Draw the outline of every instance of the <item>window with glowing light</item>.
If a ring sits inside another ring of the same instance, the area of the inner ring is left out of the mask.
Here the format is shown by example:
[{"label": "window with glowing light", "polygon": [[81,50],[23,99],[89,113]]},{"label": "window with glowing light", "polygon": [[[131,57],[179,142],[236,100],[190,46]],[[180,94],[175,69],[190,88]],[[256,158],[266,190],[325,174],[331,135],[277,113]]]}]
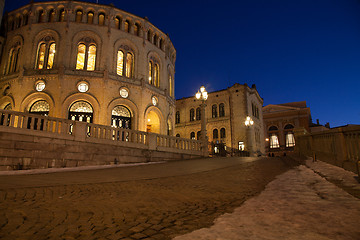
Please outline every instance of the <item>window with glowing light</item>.
[{"label": "window with glowing light", "polygon": [[47,116],[49,114],[50,106],[48,102],[44,100],[39,100],[32,104],[32,105],[29,110],[29,113],[32,113],[39,114]]},{"label": "window with glowing light", "polygon": [[238,150],[240,151],[244,151],[245,149],[245,145],[243,141],[239,141],[238,144]]},{"label": "window with glowing light", "polygon": [[127,98],[129,96],[129,92],[128,89],[124,88],[121,88],[120,91],[120,96],[123,98]]},{"label": "window with glowing light", "polygon": [[98,24],[101,25],[101,26],[105,24],[105,14],[104,13],[100,13],[98,17]]},{"label": "window with glowing light", "polygon": [[81,10],[77,10],[76,12],[76,16],[75,21],[79,23],[82,22],[82,18],[83,12]]},{"label": "window with glowing light", "polygon": [[83,101],[77,101],[70,106],[69,111],[68,119],[76,121],[80,121],[85,122],[92,123],[93,117],[93,109],[90,103]]},{"label": "window with glowing light", "polygon": [[[125,76],[124,75],[129,78],[133,77],[134,56],[131,50],[126,46],[118,50],[117,59],[117,74],[121,76]],[[127,49],[129,50],[124,50]]]},{"label": "window with glowing light", "polygon": [[35,86],[36,90],[36,91],[40,92],[44,90],[46,86],[45,83],[46,82],[40,81],[38,82],[37,82]]},{"label": "window with glowing light", "polygon": [[126,20],[124,24],[124,31],[126,32],[130,32],[130,24],[128,20]]},{"label": "window with glowing light", "polygon": [[55,20],[55,10],[53,9],[51,9],[49,13],[49,17],[48,22],[54,22]]},{"label": "window with glowing light", "polygon": [[149,84],[151,84],[157,87],[160,87],[160,70],[159,61],[153,58],[149,61]]},{"label": "window with glowing light", "polygon": [[41,40],[38,46],[37,58],[36,63],[36,69],[44,69],[46,65],[46,69],[52,69],[54,65],[54,60],[56,52],[56,44],[52,38],[53,37],[47,36]]},{"label": "window with glowing light", "polygon": [[195,132],[191,132],[190,135],[190,139],[196,140],[195,139]]},{"label": "window with glowing light", "polygon": [[115,27],[116,29],[120,29],[120,21],[121,23],[120,17],[116,17],[115,20]]},{"label": "window with glowing light", "polygon": [[79,83],[77,87],[79,92],[80,92],[84,93],[88,91],[89,87],[87,83],[83,82]]},{"label": "window with glowing light", "polygon": [[97,47],[93,40],[86,38],[85,41],[80,42],[78,45],[77,50],[76,69],[79,70],[95,71],[96,61]]},{"label": "window with glowing light", "polygon": [[92,12],[88,12],[87,17],[87,23],[89,24],[93,24],[94,13]]},{"label": "window with glowing light", "polygon": [[276,134],[272,134],[270,137],[270,148],[278,148],[280,147],[278,137]]},{"label": "window with glowing light", "polygon": [[60,9],[59,12],[59,20],[57,21],[61,22],[64,22],[65,20],[65,9]]},{"label": "window with glowing light", "polygon": [[126,107],[121,105],[119,105],[115,107],[114,108],[112,111],[112,120],[111,124],[113,127],[130,129],[131,127],[131,114],[130,110]]}]

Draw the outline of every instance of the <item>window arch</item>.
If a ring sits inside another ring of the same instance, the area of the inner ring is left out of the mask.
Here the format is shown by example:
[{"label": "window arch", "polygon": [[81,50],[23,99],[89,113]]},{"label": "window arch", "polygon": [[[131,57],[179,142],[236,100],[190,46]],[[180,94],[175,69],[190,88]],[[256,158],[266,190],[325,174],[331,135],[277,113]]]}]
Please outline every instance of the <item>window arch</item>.
[{"label": "window arch", "polygon": [[120,105],[116,106],[115,106],[112,111],[111,125],[114,127],[121,128],[131,129],[131,114],[130,110],[127,107]]},{"label": "window arch", "polygon": [[56,10],[52,9],[49,11],[48,22],[54,22],[55,20],[55,11]]},{"label": "window arch", "polygon": [[197,140],[201,139],[201,131],[198,131],[197,134]]},{"label": "window arch", "polygon": [[47,116],[49,114],[50,106],[48,102],[44,100],[40,100],[35,102],[30,106],[29,113],[39,114],[42,115]]},{"label": "window arch", "polygon": [[270,137],[270,148],[278,148],[280,147],[278,137],[276,134],[272,134]]},{"label": "window arch", "polygon": [[92,11],[89,11],[87,14],[87,23],[89,24],[93,24],[94,14]]},{"label": "window arch", "polygon": [[152,33],[153,32],[149,29],[147,33],[147,40],[151,42]]},{"label": "window arch", "polygon": [[175,123],[178,124],[180,123],[180,113],[178,110],[175,115]]},{"label": "window arch", "polygon": [[213,105],[212,106],[212,118],[217,118],[217,105],[215,104]]},{"label": "window arch", "polygon": [[103,25],[105,24],[105,14],[104,13],[100,13],[98,16],[98,24],[102,26]]},{"label": "window arch", "polygon": [[58,21],[60,22],[64,22],[65,20],[65,8],[64,10],[63,8],[59,10],[59,14]]},{"label": "window arch", "polygon": [[69,111],[68,118],[75,121],[81,121],[85,122],[92,123],[93,119],[93,109],[90,103],[83,101],[78,101],[76,102],[75,102],[70,106]]},{"label": "window arch", "polygon": [[197,109],[196,107],[196,120],[201,120],[201,110],[199,106]]},{"label": "window arch", "polygon": [[41,9],[41,10],[38,11],[38,21],[36,22],[41,23],[45,21],[45,11]]},{"label": "window arch", "polygon": [[[286,130],[295,128],[294,127],[294,126],[290,124],[288,124],[283,128]],[[277,130],[277,129],[276,128],[276,130]]]},{"label": "window arch", "polygon": [[175,136],[180,138],[180,134],[175,134],[177,135]]},{"label": "window arch", "polygon": [[77,48],[77,52],[76,69],[79,70],[95,71],[96,58],[96,54],[97,50],[96,44],[93,40],[89,40],[87,39],[84,41],[80,41],[78,44]]},{"label": "window arch", "polygon": [[120,29],[121,18],[117,16],[116,18],[115,16],[115,27],[116,29]]},{"label": "window arch", "polygon": [[218,129],[214,129],[213,132],[213,139],[218,139]]},{"label": "window arch", "polygon": [[117,53],[117,74],[121,76],[125,76],[129,78],[133,77],[134,69],[134,55],[132,50],[131,50],[126,46],[121,46]]},{"label": "window arch", "polygon": [[190,111],[190,121],[194,121],[195,119],[195,112],[193,108],[191,108]]},{"label": "window arch", "polygon": [[76,15],[75,22],[79,23],[82,22],[82,18],[83,14],[82,9],[81,11],[80,9],[76,11]]},{"label": "window arch", "polygon": [[153,40],[153,44],[157,46],[158,44],[158,38],[159,40],[158,34],[155,34]]},{"label": "window arch", "polygon": [[124,31],[130,33],[130,24],[129,20],[126,20],[124,23]]},{"label": "window arch", "polygon": [[140,31],[141,27],[139,23],[135,23],[134,28],[134,33],[136,36],[140,36]]},{"label": "window arch", "polygon": [[49,36],[43,38],[38,45],[37,55],[35,68],[38,69],[42,69],[46,67],[46,69],[52,69],[54,64],[54,60],[56,51],[56,44],[54,40]]},{"label": "window arch", "polygon": [[226,133],[225,128],[221,128],[220,131],[220,137],[221,139],[226,138]]},{"label": "window arch", "polygon": [[23,16],[23,21],[22,25],[24,26],[28,24],[29,14],[30,13],[25,13]]},{"label": "window arch", "polygon": [[160,87],[160,70],[159,61],[157,59],[153,58],[151,58],[149,62],[149,84],[153,85],[157,87]]},{"label": "window arch", "polygon": [[285,133],[285,143],[286,147],[294,147],[295,145],[295,139],[294,135],[292,131],[294,127],[292,124],[288,124],[284,127]]},{"label": "window arch", "polygon": [[7,66],[5,70],[5,74],[8,74],[16,72],[18,69],[18,63],[21,47],[20,43],[16,42],[10,49],[8,57]]},{"label": "window arch", "polygon": [[191,132],[190,135],[190,139],[196,140],[195,139],[195,132]]},{"label": "window arch", "polygon": [[164,40],[162,37],[160,40],[159,48],[162,49],[163,49],[164,45]]},{"label": "window arch", "polygon": [[224,103],[220,103],[219,106],[219,117],[224,117],[225,115],[225,108]]},{"label": "window arch", "polygon": [[277,131],[279,129],[275,126],[271,126],[269,129],[269,131]]}]

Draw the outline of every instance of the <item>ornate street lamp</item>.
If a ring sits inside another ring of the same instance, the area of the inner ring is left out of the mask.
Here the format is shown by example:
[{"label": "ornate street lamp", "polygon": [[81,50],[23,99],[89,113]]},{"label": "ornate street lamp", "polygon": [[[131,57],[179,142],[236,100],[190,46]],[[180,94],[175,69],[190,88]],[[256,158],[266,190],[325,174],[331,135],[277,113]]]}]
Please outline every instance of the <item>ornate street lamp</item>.
[{"label": "ornate street lamp", "polygon": [[247,131],[248,141],[247,140],[248,150],[251,157],[253,155],[252,144],[252,139],[251,128],[250,130],[251,126],[255,123],[254,122],[249,116],[247,116],[245,122],[245,126],[247,127]]},{"label": "ornate street lamp", "polygon": [[200,101],[201,101],[200,108],[201,106],[201,141],[203,142],[202,147],[202,149],[204,156],[208,156],[208,142],[206,130],[206,118],[205,113],[206,101],[208,97],[208,94],[204,86],[201,86],[199,91],[195,94],[196,99]]}]

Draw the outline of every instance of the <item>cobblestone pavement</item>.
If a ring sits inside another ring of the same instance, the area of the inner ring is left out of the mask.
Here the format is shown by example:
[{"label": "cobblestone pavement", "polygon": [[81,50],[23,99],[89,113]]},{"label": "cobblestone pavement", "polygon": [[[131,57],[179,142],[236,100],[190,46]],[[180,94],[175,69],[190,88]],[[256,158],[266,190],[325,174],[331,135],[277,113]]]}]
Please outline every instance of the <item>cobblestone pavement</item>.
[{"label": "cobblestone pavement", "polygon": [[[266,189],[259,195],[246,201],[243,205],[230,214],[225,214],[216,219],[214,225],[209,228],[204,228],[182,236],[178,236],[173,240],[213,240],[217,239],[228,240],[276,240],[280,239],[303,240],[360,240],[360,200],[344,191],[327,180],[342,180],[340,186],[344,186],[346,190],[359,188],[359,184],[354,178],[355,174],[322,162],[312,162],[308,160],[306,166],[302,165],[283,174],[267,185]],[[357,191],[350,191],[351,194]]]},{"label": "cobblestone pavement", "polygon": [[0,240],[33,239],[168,239],[190,232],[197,229],[211,226],[216,218],[225,213],[232,211],[246,200],[260,193],[271,180],[295,165],[290,160],[282,158],[265,158],[254,161],[244,158],[234,158],[232,159],[221,159],[195,160],[125,168],[109,169],[74,172],[13,176],[0,176]]}]

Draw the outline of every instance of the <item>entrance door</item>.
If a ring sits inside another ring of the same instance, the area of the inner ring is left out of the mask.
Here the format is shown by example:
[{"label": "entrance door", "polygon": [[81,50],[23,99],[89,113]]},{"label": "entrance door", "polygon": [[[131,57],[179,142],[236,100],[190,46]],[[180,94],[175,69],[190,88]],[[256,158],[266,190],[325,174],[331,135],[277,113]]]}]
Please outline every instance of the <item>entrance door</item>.
[{"label": "entrance door", "polygon": [[122,128],[131,129],[131,113],[127,107],[123,106],[120,105],[113,108],[112,112],[111,124],[113,127]]},{"label": "entrance door", "polygon": [[88,103],[84,101],[80,101],[73,103],[70,108],[68,118],[75,121],[79,121],[91,123],[93,122],[93,110],[92,106]]}]

